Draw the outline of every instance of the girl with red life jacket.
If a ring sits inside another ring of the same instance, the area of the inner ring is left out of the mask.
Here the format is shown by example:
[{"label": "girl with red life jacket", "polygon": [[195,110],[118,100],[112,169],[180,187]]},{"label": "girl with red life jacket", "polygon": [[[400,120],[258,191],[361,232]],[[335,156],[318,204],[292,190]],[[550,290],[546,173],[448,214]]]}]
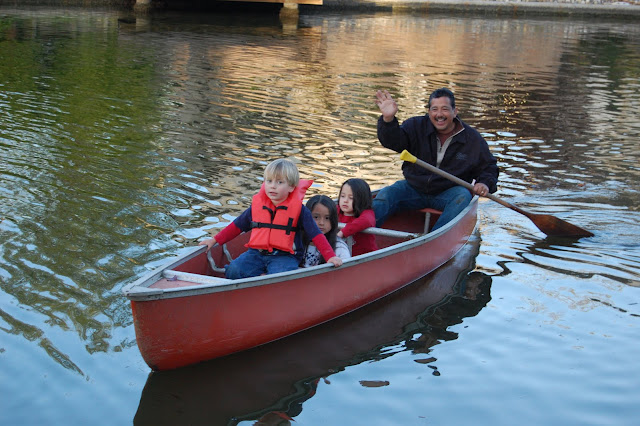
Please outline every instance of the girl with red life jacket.
[{"label": "girl with red life jacket", "polygon": [[299,173],[294,163],[285,159],[277,159],[266,166],[264,174],[264,182],[259,192],[253,197],[251,206],[213,238],[202,241],[199,245],[207,245],[209,249],[215,244],[224,244],[244,232],[252,231],[248,245],[248,250],[239,256],[225,267],[225,277],[232,279],[237,279],[288,271],[297,269],[305,252],[302,237],[302,230],[306,233],[316,246],[326,261],[338,267],[343,262],[335,253],[324,235],[318,228],[309,210],[301,204],[305,193],[312,181],[299,179]]}]

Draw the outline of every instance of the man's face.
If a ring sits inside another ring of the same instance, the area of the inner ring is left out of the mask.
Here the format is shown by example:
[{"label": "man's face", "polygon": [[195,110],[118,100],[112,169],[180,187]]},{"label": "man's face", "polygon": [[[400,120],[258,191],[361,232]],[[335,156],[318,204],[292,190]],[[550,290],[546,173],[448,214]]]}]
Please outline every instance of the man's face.
[{"label": "man's face", "polygon": [[452,108],[450,99],[446,96],[432,99],[431,102],[428,114],[431,121],[439,133],[451,133],[455,128],[454,118],[457,116],[457,108]]}]

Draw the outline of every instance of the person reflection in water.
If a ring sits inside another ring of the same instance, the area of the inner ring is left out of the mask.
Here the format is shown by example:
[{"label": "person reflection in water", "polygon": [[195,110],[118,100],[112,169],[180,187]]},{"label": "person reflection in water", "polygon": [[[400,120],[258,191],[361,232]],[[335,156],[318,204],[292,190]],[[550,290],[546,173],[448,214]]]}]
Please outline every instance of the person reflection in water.
[{"label": "person reflection in water", "polygon": [[[448,88],[441,88],[434,91],[429,98],[427,115],[408,118],[400,125],[396,115],[399,107],[387,90],[378,90],[376,94],[376,102],[381,112],[377,126],[378,138],[382,145],[397,152],[408,151],[419,159],[439,168],[448,173],[474,185],[474,193],[480,196],[484,196],[497,190],[498,173],[497,161],[490,151],[487,143],[480,133],[458,118],[454,95]],[[433,228],[434,231],[451,220],[469,204],[473,195],[465,188],[414,163],[404,162],[402,168],[404,179],[380,190],[373,203],[377,226],[380,227],[386,219],[397,211],[433,208],[443,212]]]},{"label": "person reflection in water", "polygon": [[476,316],[491,300],[490,290],[492,281],[489,275],[476,271],[470,273],[462,283],[457,295],[451,298],[449,302],[436,308],[431,315],[424,320],[426,323],[424,329],[429,331],[422,334],[417,338],[407,341],[406,345],[415,353],[422,353],[427,354],[431,352],[432,347],[444,341],[456,340],[459,334],[447,329],[451,326],[461,324],[465,318]]},{"label": "person reflection in water", "polygon": [[294,420],[285,413],[283,412],[269,412],[264,415],[257,420],[253,425],[256,426],[290,426]]}]

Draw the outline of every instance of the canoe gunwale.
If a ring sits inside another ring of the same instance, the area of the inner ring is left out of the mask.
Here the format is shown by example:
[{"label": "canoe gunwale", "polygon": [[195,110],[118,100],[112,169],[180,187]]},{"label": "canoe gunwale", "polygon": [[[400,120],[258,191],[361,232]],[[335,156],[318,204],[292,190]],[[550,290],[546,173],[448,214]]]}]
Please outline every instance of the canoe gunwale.
[{"label": "canoe gunwale", "polygon": [[[192,275],[199,278],[193,284],[174,288],[150,288],[157,280],[162,279],[165,271],[170,272],[175,267],[201,254],[206,250],[206,246],[195,246],[190,248],[184,253],[144,275],[132,283],[125,286],[122,290],[123,294],[131,301],[152,301],[162,299],[197,296],[212,293],[231,291],[301,279],[319,274],[330,273],[334,270],[350,268],[381,259],[391,255],[415,248],[436,239],[446,233],[466,216],[470,209],[475,208],[479,197],[475,196],[466,208],[452,220],[437,230],[425,234],[407,233],[413,235],[420,235],[415,238],[406,240],[375,251],[353,257],[344,261],[342,265],[336,268],[330,264],[324,264],[285,272],[235,280],[228,280],[224,278],[180,272],[181,277]],[[438,267],[445,263],[450,259],[445,259]],[[208,278],[212,279],[210,283],[206,282]]]}]

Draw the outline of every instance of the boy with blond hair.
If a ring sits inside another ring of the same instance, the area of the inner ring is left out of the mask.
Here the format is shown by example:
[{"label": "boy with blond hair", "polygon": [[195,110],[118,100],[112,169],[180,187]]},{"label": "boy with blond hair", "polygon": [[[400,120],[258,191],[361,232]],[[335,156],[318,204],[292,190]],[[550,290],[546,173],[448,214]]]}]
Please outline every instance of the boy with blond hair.
[{"label": "boy with blond hair", "polygon": [[309,210],[302,203],[306,191],[313,181],[300,180],[298,169],[294,163],[286,159],[278,159],[268,164],[264,172],[264,182],[259,192],[253,197],[251,206],[213,238],[202,241],[199,245],[206,245],[209,249],[216,244],[224,244],[244,232],[252,231],[248,245],[248,250],[232,261],[225,269],[225,276],[230,279],[237,279],[288,271],[297,269],[302,260],[304,249],[301,232],[304,231],[319,250],[326,261],[338,267],[343,262],[334,252],[324,234],[320,231]]}]

